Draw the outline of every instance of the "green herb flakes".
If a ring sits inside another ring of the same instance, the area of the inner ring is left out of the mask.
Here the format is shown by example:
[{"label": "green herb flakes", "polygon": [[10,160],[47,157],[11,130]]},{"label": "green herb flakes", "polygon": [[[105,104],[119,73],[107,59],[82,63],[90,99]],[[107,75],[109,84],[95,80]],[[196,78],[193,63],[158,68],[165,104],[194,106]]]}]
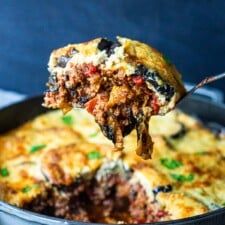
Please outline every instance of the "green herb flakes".
[{"label": "green herb flakes", "polygon": [[32,187],[30,186],[25,186],[22,190],[23,193],[27,193],[31,191]]},{"label": "green herb flakes", "polygon": [[0,174],[2,177],[6,177],[9,176],[10,173],[9,172],[7,168],[1,168],[0,170]]},{"label": "green herb flakes", "polygon": [[96,159],[100,159],[102,157],[100,152],[96,151],[92,151],[90,152],[89,152],[87,156],[89,157],[87,158],[91,160]]},{"label": "green herb flakes", "polygon": [[21,191],[24,193],[27,193],[31,191],[32,189],[40,187],[39,186],[39,184],[34,184],[30,186],[29,185],[25,186]]},{"label": "green herb flakes", "polygon": [[185,175],[179,174],[171,174],[171,177],[175,180],[179,182],[190,182],[194,180],[194,174]]},{"label": "green herb flakes", "polygon": [[90,138],[93,138],[97,136],[99,132],[97,132],[99,131],[95,132],[89,135]]},{"label": "green herb flakes", "polygon": [[31,146],[29,151],[30,153],[34,153],[40,150],[41,150],[47,146],[44,144],[38,144],[40,145],[35,145]]},{"label": "green herb flakes", "polygon": [[172,159],[166,158],[161,158],[160,161],[162,165],[168,169],[175,169],[183,165],[182,162]]},{"label": "green herb flakes", "polygon": [[70,115],[66,115],[62,117],[61,118],[62,122],[67,125],[72,125],[74,122],[74,120],[72,116]]}]

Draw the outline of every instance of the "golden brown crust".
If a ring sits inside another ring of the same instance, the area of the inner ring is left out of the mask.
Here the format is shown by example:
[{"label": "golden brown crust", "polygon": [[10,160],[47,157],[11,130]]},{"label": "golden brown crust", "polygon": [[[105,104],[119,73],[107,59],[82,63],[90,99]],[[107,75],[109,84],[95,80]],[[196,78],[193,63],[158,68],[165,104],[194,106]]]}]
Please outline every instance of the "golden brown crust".
[{"label": "golden brown crust", "polygon": [[142,43],[141,42],[129,39],[128,38],[118,37],[119,42],[123,44],[125,49],[125,51],[128,55],[128,60],[131,59],[137,64],[142,64],[146,66],[148,68],[157,71],[166,83],[168,83],[174,87],[178,93],[179,93],[178,98],[182,96],[185,92],[185,89],[182,82],[180,73],[177,70],[174,65],[166,61],[164,56],[160,52],[149,45]]},{"label": "golden brown crust", "polygon": [[157,197],[158,201],[159,199],[165,207],[165,209],[169,211],[171,214],[170,213],[170,218],[171,220],[178,219],[187,218],[187,217],[199,215],[207,212],[208,211],[207,207],[204,206],[193,198],[186,196],[182,193],[160,193]]},{"label": "golden brown crust", "polygon": [[[101,133],[90,115],[80,110],[76,110],[68,115],[72,118],[65,123],[60,112],[53,112],[39,117],[19,128],[0,137],[0,155],[1,169],[6,167],[10,175],[6,176],[0,175],[0,198],[12,204],[22,206],[47,190],[52,185],[68,185],[80,175],[84,176],[88,173],[92,173],[108,160],[115,161],[121,160],[126,167],[134,170],[132,182],[140,182],[147,192],[150,199],[154,198],[152,190],[160,186],[172,185],[173,190],[168,193],[160,192],[157,196],[157,200],[169,213],[169,219],[178,219],[201,214],[220,207],[225,203],[225,191],[224,173],[225,161],[223,155],[225,151],[224,141],[225,137],[219,138],[203,127],[194,119],[180,112],[172,112],[164,117],[154,117],[149,125],[155,142],[153,160],[143,160],[134,153],[135,140],[135,132],[126,138],[125,151],[121,153],[112,151],[113,146]],[[181,138],[171,138],[171,135],[177,133],[177,123],[183,123],[188,130]],[[30,146],[46,143],[46,147],[30,154]],[[94,160],[88,156],[90,152],[97,152],[97,156]]]},{"label": "golden brown crust", "polygon": [[[42,163],[42,170],[45,175],[51,183],[58,185],[69,185],[74,182],[76,178],[81,176],[81,174],[86,173],[91,173],[95,171],[99,167],[102,162],[103,156],[105,157],[103,152],[101,151],[99,146],[93,144],[83,143],[73,144],[62,147],[57,149],[53,149],[49,151],[43,155],[41,165]],[[93,149],[99,152],[102,156],[101,158],[94,160],[89,160],[88,155]]]}]

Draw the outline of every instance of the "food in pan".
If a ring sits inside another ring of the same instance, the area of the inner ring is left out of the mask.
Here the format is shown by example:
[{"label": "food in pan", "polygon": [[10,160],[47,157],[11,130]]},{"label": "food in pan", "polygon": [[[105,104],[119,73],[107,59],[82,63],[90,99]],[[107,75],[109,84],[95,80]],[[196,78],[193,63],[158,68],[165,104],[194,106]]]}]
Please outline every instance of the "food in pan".
[{"label": "food in pan", "polygon": [[142,158],[147,159],[151,157],[152,149],[152,141],[149,135],[148,128],[148,123],[151,116],[160,114],[163,115],[173,108],[178,100],[185,92],[180,75],[175,68],[161,53],[149,46],[140,42],[132,40],[126,38],[118,37],[116,43],[104,38],[99,38],[85,43],[68,45],[68,46],[53,51],[50,57],[49,66],[50,75],[48,84],[49,89],[46,93],[44,101],[44,106],[52,108],[59,108],[66,112],[75,107],[79,107],[84,108],[95,117],[96,121],[99,125],[103,134],[115,144],[116,149],[123,150],[123,139],[135,128],[137,132],[137,146],[136,151]]},{"label": "food in pan", "polygon": [[76,109],[63,116],[60,110],[41,115],[18,128],[0,136],[0,199],[9,203],[28,210],[51,216],[73,220],[110,223],[145,223],[171,220],[189,217],[205,213],[223,207],[225,203],[225,136],[214,134],[195,119],[179,111],[173,111],[162,117],[156,116],[151,119],[149,126],[154,145],[152,160],[144,160],[135,154],[136,133],[132,131],[130,135],[125,138],[125,151],[113,151],[113,143],[104,137],[92,116],[83,110]]}]

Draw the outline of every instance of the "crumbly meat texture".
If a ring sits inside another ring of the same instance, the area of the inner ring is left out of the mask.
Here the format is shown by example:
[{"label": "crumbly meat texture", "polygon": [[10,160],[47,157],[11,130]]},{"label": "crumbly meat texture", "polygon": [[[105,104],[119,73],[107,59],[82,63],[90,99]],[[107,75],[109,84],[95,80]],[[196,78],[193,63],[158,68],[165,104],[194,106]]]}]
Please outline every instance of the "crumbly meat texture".
[{"label": "crumbly meat texture", "polygon": [[113,42],[103,38],[96,39],[85,43],[69,45],[63,48],[53,51],[50,57],[49,66],[50,76],[48,84],[49,88],[45,95],[44,102],[44,106],[52,108],[59,108],[66,112],[75,107],[85,108],[90,113],[94,116],[104,135],[115,144],[116,149],[123,150],[123,138],[130,133],[135,128],[137,132],[137,146],[136,151],[142,158],[147,159],[151,157],[153,143],[148,131],[148,121],[152,115],[164,114],[173,108],[176,102],[185,92],[181,79],[179,74],[172,64],[166,61],[164,56],[151,47],[139,42],[124,38],[118,37],[117,41]]},{"label": "crumbly meat texture", "polygon": [[161,205],[156,202],[150,202],[143,187],[139,184],[130,184],[129,181],[120,174],[110,174],[99,180],[94,178],[87,180],[81,178],[69,186],[58,186],[53,190],[49,190],[32,201],[24,205],[24,208],[40,213],[57,217],[80,221],[104,223],[118,223],[118,221],[131,224],[155,222],[165,220],[169,217],[169,213]]}]

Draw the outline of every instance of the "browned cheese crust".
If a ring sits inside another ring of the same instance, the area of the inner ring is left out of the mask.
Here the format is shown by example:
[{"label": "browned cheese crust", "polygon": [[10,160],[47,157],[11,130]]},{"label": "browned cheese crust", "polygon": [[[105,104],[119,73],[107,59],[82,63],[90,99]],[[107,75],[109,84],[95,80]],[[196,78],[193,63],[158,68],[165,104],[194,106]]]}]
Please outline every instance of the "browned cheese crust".
[{"label": "browned cheese crust", "polygon": [[149,125],[154,144],[154,149],[151,160],[144,160],[135,154],[136,133],[132,132],[129,136],[125,137],[123,152],[113,151],[113,145],[101,132],[93,117],[84,110],[76,109],[63,116],[61,111],[52,112],[39,116],[31,121],[16,129],[0,136],[0,199],[14,205],[36,212],[52,216],[74,220],[107,223],[146,223],[164,221],[185,218],[202,214],[223,207],[225,202],[225,135],[216,135],[204,127],[194,119],[178,111],[171,112],[163,117],[157,116],[152,118]]}]

